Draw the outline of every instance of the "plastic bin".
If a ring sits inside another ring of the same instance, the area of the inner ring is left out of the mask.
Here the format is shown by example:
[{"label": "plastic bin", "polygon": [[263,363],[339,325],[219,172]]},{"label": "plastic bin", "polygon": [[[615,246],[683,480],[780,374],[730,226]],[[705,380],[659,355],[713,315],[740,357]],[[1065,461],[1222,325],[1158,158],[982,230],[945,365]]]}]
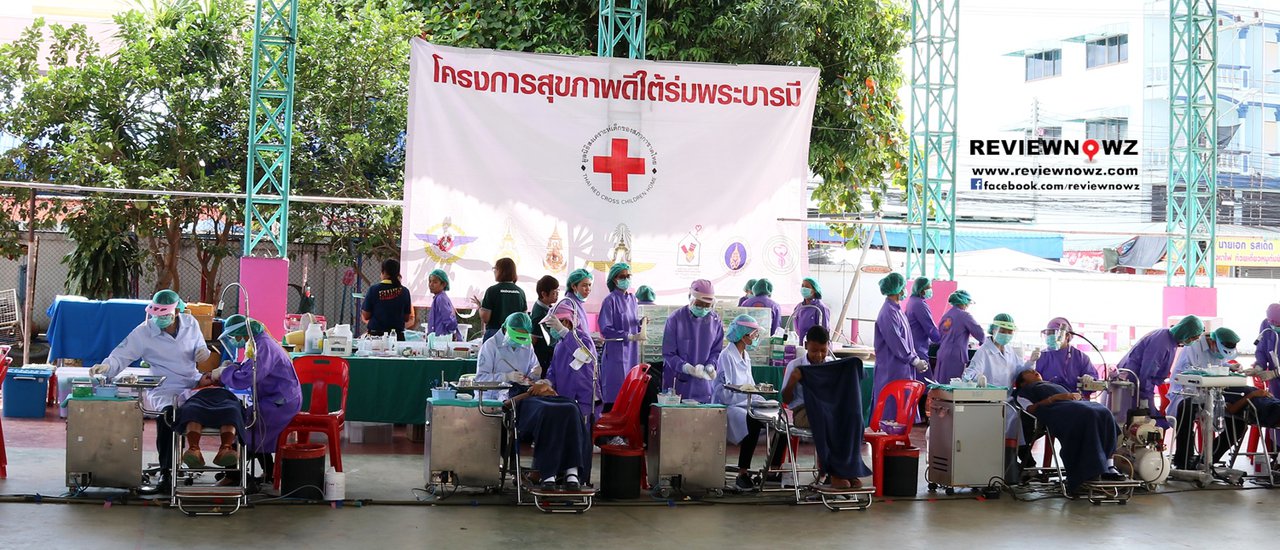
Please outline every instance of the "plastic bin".
[{"label": "plastic bin", "polygon": [[324,500],[325,468],[327,449],[325,444],[300,443],[284,445],[280,448],[281,472],[281,497],[298,498],[313,500]]},{"label": "plastic bin", "polygon": [[640,496],[642,468],[643,449],[636,449],[607,446],[603,446],[601,452],[601,494],[603,498],[614,500],[619,499],[634,499]]},{"label": "plastic bin", "polygon": [[885,450],[883,462],[884,471],[882,493],[887,496],[910,497],[916,496],[918,491],[918,480],[920,449],[913,446],[893,446]]},{"label": "plastic bin", "polygon": [[52,374],[51,370],[21,368],[17,369],[10,368],[7,373],[3,386],[3,416],[14,418],[44,418],[46,411],[46,401],[48,393],[48,383]]}]

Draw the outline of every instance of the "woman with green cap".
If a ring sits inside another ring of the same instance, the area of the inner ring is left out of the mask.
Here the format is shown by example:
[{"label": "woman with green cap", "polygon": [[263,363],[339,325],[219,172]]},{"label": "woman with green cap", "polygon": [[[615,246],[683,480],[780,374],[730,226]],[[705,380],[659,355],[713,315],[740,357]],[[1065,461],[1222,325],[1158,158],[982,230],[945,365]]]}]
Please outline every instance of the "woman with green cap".
[{"label": "woman with green cap", "polygon": [[743,307],[744,302],[745,302],[754,296],[754,287],[757,281],[756,279],[749,279],[743,289],[744,294],[738,299],[738,306]]},{"label": "woman with green cap", "polygon": [[575,315],[574,322],[585,331],[587,327],[587,320],[585,304],[592,290],[593,280],[591,273],[584,269],[577,269],[569,274],[566,283],[565,299],[572,307]]},{"label": "woman with green cap", "polygon": [[428,282],[429,290],[434,296],[428,319],[427,330],[439,336],[453,336],[454,340],[459,341],[464,339],[458,329],[457,317],[451,300],[445,292],[450,289],[450,283],[447,273],[440,269],[435,269],[429,275]]},{"label": "woman with green cap", "polygon": [[822,300],[822,295],[820,287],[815,279],[811,277],[803,278],[801,289],[802,302],[796,306],[791,317],[792,328],[799,337],[800,344],[804,343],[804,338],[811,326],[821,326],[825,329],[830,329],[830,311],[828,307]]},{"label": "woman with green cap", "polygon": [[[875,362],[873,380],[873,398],[878,399],[884,387],[894,380],[914,380],[916,372],[924,372],[928,367],[927,361],[917,355],[906,317],[901,308],[901,302],[905,295],[905,279],[900,273],[891,273],[879,281],[880,293],[886,297],[877,318],[874,329]],[[893,409],[885,411],[886,418],[896,418],[897,407],[908,405],[895,403]]]},{"label": "woman with green cap", "polygon": [[1127,419],[1127,411],[1138,406],[1154,407],[1153,397],[1156,386],[1162,384],[1168,379],[1178,348],[1195,342],[1206,331],[1203,323],[1196,315],[1188,315],[1170,328],[1160,328],[1152,331],[1141,338],[1122,358],[1116,365],[1116,371],[1123,378],[1132,379],[1133,375],[1126,372],[1136,373],[1138,385],[1136,400],[1130,396],[1117,406],[1111,406],[1109,393],[1103,395],[1104,404],[1108,404],[1112,410],[1117,412],[1117,421],[1123,424]]},{"label": "woman with green cap", "polygon": [[[1206,332],[1194,342],[1188,345],[1178,354],[1169,376],[1170,384],[1168,394],[1169,402],[1165,410],[1166,414],[1177,416],[1177,439],[1174,447],[1173,468],[1188,470],[1195,469],[1196,462],[1195,417],[1203,406],[1195,399],[1187,399],[1183,396],[1194,390],[1178,383],[1177,376],[1188,370],[1203,370],[1210,367],[1223,366],[1237,358],[1236,348],[1240,340],[1239,334],[1228,328],[1222,327],[1210,332]],[[1213,460],[1222,456],[1231,446],[1230,438],[1220,437],[1215,440]]]},{"label": "woman with green cap", "polygon": [[603,393],[602,398],[606,412],[611,409],[628,370],[639,363],[639,351],[641,343],[645,340],[645,335],[641,329],[635,296],[627,292],[631,284],[630,266],[625,263],[616,263],[609,269],[606,284],[610,292],[603,300],[598,318],[599,331],[605,341],[600,376]]},{"label": "woman with green cap", "polygon": [[760,307],[769,308],[771,312],[771,325],[764,335],[766,338],[779,328],[781,319],[780,306],[771,297],[773,286],[771,282],[767,279],[758,279],[753,286],[754,297],[749,298],[741,303],[741,307]]},{"label": "woman with green cap", "polygon": [[[911,296],[907,301],[905,312],[910,326],[917,355],[928,360],[930,346],[939,342],[940,334],[932,317],[932,312],[927,302],[932,296],[931,280],[926,277],[918,277],[913,282]],[[923,380],[924,373],[920,373],[917,377],[918,380]]]},{"label": "woman with green cap", "polygon": [[957,290],[950,295],[948,300],[952,307],[943,315],[939,325],[940,340],[935,372],[935,379],[943,384],[947,383],[953,378],[959,378],[969,363],[969,340],[974,338],[980,345],[985,339],[984,331],[967,309],[974,302],[967,291]]},{"label": "woman with green cap", "polygon": [[1008,313],[997,314],[988,329],[988,337],[974,355],[962,377],[966,380],[976,380],[980,374],[985,376],[988,384],[1012,387],[1017,373],[1027,368],[1033,368],[1040,354],[1040,348],[1035,348],[1029,361],[1024,361],[1016,349],[1011,345],[1017,328],[1012,317]]}]

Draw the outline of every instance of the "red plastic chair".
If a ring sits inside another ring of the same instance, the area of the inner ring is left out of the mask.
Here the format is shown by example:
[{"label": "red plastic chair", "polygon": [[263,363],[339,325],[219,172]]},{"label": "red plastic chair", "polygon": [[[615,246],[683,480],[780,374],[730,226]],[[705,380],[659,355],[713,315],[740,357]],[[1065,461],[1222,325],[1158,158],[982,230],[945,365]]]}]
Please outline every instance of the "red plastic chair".
[{"label": "red plastic chair", "polygon": [[[3,430],[3,424],[0,420],[0,479],[7,479],[7,454],[5,448]],[[12,358],[5,357],[0,363],[0,387],[2,387],[7,374],[7,370],[12,362]]]},{"label": "red plastic chair", "polygon": [[[919,381],[902,379],[891,381],[883,388],[876,401],[869,426],[864,433],[864,441],[871,446],[873,478],[876,496],[882,496],[883,458],[885,449],[892,445],[910,445],[910,428],[914,423],[919,399],[923,397],[926,389],[925,385]],[[878,429],[882,420],[886,403],[891,396],[894,400],[897,413],[895,421],[909,428],[906,433],[894,435],[881,432]]]},{"label": "red plastic chair", "polygon": [[[601,450],[602,454],[606,454],[615,449],[622,451],[642,451],[644,447],[644,436],[641,423],[641,409],[651,378],[648,372],[649,364],[640,364],[633,367],[626,376],[612,409],[600,417],[595,424],[592,431],[593,441],[603,437],[621,436],[627,440],[626,446],[602,445]],[[647,469],[647,456],[641,453],[641,486],[645,489],[649,488]]]},{"label": "red plastic chair", "polygon": [[640,408],[651,377],[648,373],[648,364],[641,364],[633,367],[625,377],[615,403],[611,410],[600,417],[593,427],[593,438],[621,436],[627,439],[629,448],[639,448],[643,446],[643,435],[640,420]]},{"label": "red plastic chair", "polygon": [[[343,472],[340,447],[340,434],[345,421],[345,413],[349,384],[349,365],[345,359],[338,357],[316,356],[302,356],[294,360],[294,366],[300,385],[311,385],[310,409],[296,415],[277,440],[277,449],[286,444],[291,434],[296,434],[299,442],[309,442],[311,433],[322,433],[326,435],[331,464],[336,471]],[[332,384],[341,388],[340,406],[334,411],[329,410],[329,388]],[[280,485],[282,460],[276,460],[274,466],[274,481],[277,489]]]}]

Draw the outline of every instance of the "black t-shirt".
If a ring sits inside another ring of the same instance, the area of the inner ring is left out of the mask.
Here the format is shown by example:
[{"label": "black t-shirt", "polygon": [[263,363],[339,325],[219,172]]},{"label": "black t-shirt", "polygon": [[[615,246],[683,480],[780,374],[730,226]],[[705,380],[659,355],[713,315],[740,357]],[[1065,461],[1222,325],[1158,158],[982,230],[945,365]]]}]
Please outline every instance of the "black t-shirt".
[{"label": "black t-shirt", "polygon": [[518,286],[510,282],[502,282],[491,286],[486,291],[481,303],[481,307],[490,311],[489,320],[486,324],[486,329],[500,329],[508,316],[513,313],[520,312],[526,312],[528,308],[524,292]]},{"label": "black t-shirt", "polygon": [[549,308],[540,301],[535,301],[532,311],[531,318],[534,326],[533,339],[533,344],[534,351],[539,363],[546,372],[549,367],[555,349],[542,336],[542,332],[538,325],[549,313]]},{"label": "black t-shirt", "polygon": [[368,332],[384,333],[395,330],[402,335],[405,329],[405,316],[411,313],[412,307],[410,292],[406,287],[393,283],[379,282],[369,287],[365,294],[362,310],[369,313],[371,317],[368,323]]}]

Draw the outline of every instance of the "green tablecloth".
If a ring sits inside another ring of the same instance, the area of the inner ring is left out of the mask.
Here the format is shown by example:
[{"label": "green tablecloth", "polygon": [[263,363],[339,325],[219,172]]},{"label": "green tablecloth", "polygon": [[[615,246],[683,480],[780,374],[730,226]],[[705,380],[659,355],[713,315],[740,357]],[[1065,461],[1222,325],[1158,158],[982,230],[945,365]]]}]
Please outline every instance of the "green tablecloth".
[{"label": "green tablecloth", "polygon": [[[351,421],[414,424],[423,424],[425,420],[425,406],[434,383],[458,380],[462,374],[476,373],[476,362],[472,359],[374,358],[348,357],[350,380],[345,419]],[[303,385],[303,411],[309,406],[310,387]],[[338,395],[336,387],[330,393],[331,407],[336,408]]]},{"label": "green tablecloth", "polygon": [[[754,381],[758,384],[765,383],[774,385],[780,391],[784,384],[783,375],[786,367],[762,366],[752,366],[752,374]],[[870,421],[871,410],[875,401],[872,397],[874,364],[864,364],[864,371],[861,383],[864,425]]]}]

